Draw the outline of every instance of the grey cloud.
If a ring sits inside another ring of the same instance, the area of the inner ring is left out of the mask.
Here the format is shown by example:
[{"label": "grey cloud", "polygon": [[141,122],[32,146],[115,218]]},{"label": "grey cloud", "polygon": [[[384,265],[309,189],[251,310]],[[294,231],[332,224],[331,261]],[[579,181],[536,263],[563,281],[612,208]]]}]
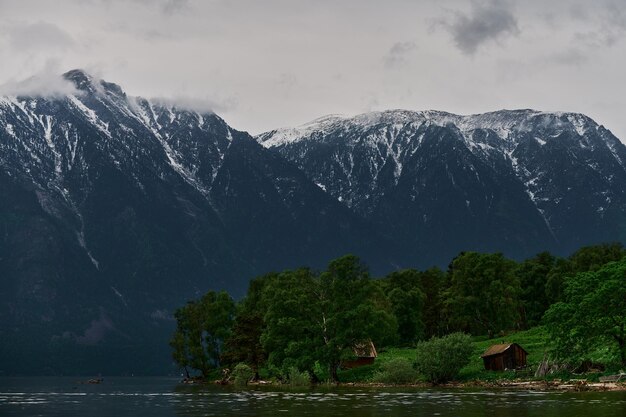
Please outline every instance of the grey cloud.
[{"label": "grey cloud", "polygon": [[589,60],[588,55],[584,53],[578,48],[570,48],[558,51],[550,56],[546,57],[546,61],[551,62],[562,65],[569,66],[579,66],[583,64]]},{"label": "grey cloud", "polygon": [[28,78],[23,80],[10,80],[0,85],[0,95],[18,96],[22,95],[26,96],[47,97],[58,97],[73,94],[79,94],[72,83],[66,80],[60,75],[61,71],[58,68],[58,64],[49,61],[43,70]]},{"label": "grey cloud", "polygon": [[172,106],[181,109],[193,111],[201,113],[218,113],[230,111],[234,109],[238,106],[238,102],[235,97],[231,97],[220,99],[215,99],[179,96],[177,97],[155,97],[150,100],[163,105]]},{"label": "grey cloud", "polygon": [[117,33],[123,36],[131,36],[136,39],[140,39],[150,43],[156,43],[178,41],[185,39],[186,37],[184,33],[180,31],[169,31],[161,27],[156,28],[152,27],[142,27],[136,24],[131,24],[124,22],[115,22],[106,25],[106,29],[111,31],[113,33]]},{"label": "grey cloud", "polygon": [[511,3],[503,0],[497,0],[481,1],[475,0],[471,2],[471,10],[469,14],[459,12],[455,12],[452,21],[448,20],[443,22],[444,26],[451,35],[457,47],[465,54],[474,54],[480,46],[490,41],[497,41],[505,37],[518,34],[519,30],[516,17],[513,15]]},{"label": "grey cloud", "polygon": [[624,10],[625,2],[623,1],[612,1],[607,4],[607,11],[606,20],[602,26],[604,31],[605,43],[609,46],[613,45],[623,38],[626,33],[626,11]]},{"label": "grey cloud", "polygon": [[610,22],[622,29],[626,29],[626,10],[623,9],[625,5],[623,1],[612,1],[608,3],[608,7],[609,17]]},{"label": "grey cloud", "polygon": [[292,73],[284,73],[280,74],[277,81],[277,85],[283,88],[284,90],[289,91],[295,86],[297,85],[298,81],[296,75]]},{"label": "grey cloud", "polygon": [[115,328],[113,323],[101,309],[99,318],[92,320],[89,327],[84,331],[83,335],[76,337],[77,343],[84,345],[95,345],[99,343],[105,336],[109,332],[116,329]]},{"label": "grey cloud", "polygon": [[188,0],[167,0],[161,5],[163,12],[168,13],[173,13],[182,11],[188,9],[190,6]]},{"label": "grey cloud", "polygon": [[606,1],[599,1],[590,7],[578,7],[577,11],[583,18],[578,19],[588,24],[586,31],[577,31],[574,35],[574,41],[581,43],[592,48],[613,46],[623,39],[626,35],[626,11],[624,7],[625,4],[623,0],[610,0]]},{"label": "grey cloud", "polygon": [[[189,0],[132,0],[137,4],[149,7],[156,7],[166,14],[172,14],[177,13],[191,9],[191,5]],[[114,2],[123,3],[128,0],[99,0],[104,3],[109,3]]]},{"label": "grey cloud", "polygon": [[42,21],[32,23],[27,23],[21,22],[8,24],[0,28],[0,32],[6,37],[10,46],[18,51],[33,50],[66,50],[75,47],[76,43],[72,37],[67,33],[54,24]]},{"label": "grey cloud", "polygon": [[415,42],[408,41],[406,42],[397,42],[392,46],[384,57],[384,63],[385,67],[390,68],[397,68],[405,66],[408,62],[407,56],[417,48]]},{"label": "grey cloud", "polygon": [[150,315],[150,317],[156,320],[171,321],[176,321],[173,315],[166,309],[158,309],[153,311]]},{"label": "grey cloud", "polygon": [[[552,1],[476,0],[390,0],[383,2],[371,0],[318,1],[314,0],[67,0],[56,2],[36,0],[0,1],[0,85],[13,92],[35,90],[42,94],[60,94],[66,91],[62,80],[54,89],[33,81],[17,83],[6,80],[21,80],[37,72],[50,56],[61,62],[54,76],[72,68],[96,66],[103,70],[103,78],[121,84],[130,96],[175,97],[167,101],[185,108],[216,111],[237,128],[259,133],[283,125],[298,124],[328,112],[349,114],[373,109],[400,108],[438,108],[459,113],[473,113],[506,107],[532,107],[585,112],[614,123],[610,127],[626,139],[626,122],[623,117],[625,99],[616,86],[624,84],[619,69],[626,65],[626,0],[556,0]],[[615,99],[621,105],[599,108],[593,103]],[[466,59],[473,54],[480,55],[480,59]]]}]

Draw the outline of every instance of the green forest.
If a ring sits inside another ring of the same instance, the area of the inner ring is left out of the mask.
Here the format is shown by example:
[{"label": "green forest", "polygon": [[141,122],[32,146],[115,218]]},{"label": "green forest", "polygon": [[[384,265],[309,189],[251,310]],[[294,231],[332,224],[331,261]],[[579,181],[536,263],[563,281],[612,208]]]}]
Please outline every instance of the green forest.
[{"label": "green forest", "polygon": [[434,268],[422,271],[413,269],[395,271],[375,279],[359,259],[351,254],[331,261],[323,272],[305,268],[265,274],[252,280],[246,296],[237,303],[227,293],[212,291],[176,310],[177,328],[170,342],[175,362],[190,376],[198,374],[207,379],[229,373],[237,382],[262,378],[280,381],[335,382],[360,379],[356,370],[342,372],[343,364],[355,358],[355,347],[370,342],[389,359],[361,379],[371,381],[407,383],[420,379],[436,383],[452,380],[473,360],[475,340],[484,346],[523,334],[542,334],[541,353],[563,368],[572,370],[600,361],[599,367],[620,369],[626,365],[626,250],[620,243],[583,247],[566,259],[544,252],[518,263],[498,253],[463,252],[453,259],[445,270]]}]

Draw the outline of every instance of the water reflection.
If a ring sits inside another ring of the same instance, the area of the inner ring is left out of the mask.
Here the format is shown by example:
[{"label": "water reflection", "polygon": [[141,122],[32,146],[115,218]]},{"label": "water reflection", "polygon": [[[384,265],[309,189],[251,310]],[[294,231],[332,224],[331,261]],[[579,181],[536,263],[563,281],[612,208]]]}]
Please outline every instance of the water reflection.
[{"label": "water reflection", "polygon": [[241,390],[230,387],[179,385],[175,379],[157,378],[112,378],[97,386],[80,385],[68,378],[20,379],[0,378],[0,416],[152,416],[257,416],[261,417],[300,416],[384,416],[389,417],[412,416],[438,416],[551,417],[555,416],[584,417],[597,416],[626,417],[626,393],[567,393],[543,392],[412,389],[377,389],[355,388],[304,390],[297,391],[267,387]]},{"label": "water reflection", "polygon": [[626,417],[626,396],[622,393],[571,393],[500,391],[494,392],[463,390],[426,390],[404,389],[391,390],[365,389],[347,389],[298,392],[271,389],[214,391],[210,388],[180,387],[176,391],[181,394],[181,400],[174,409],[179,416],[216,416],[220,415],[259,416],[295,415],[300,416],[458,416],[468,417],[477,416],[511,417],[542,416],[562,416],[585,417],[596,415]]}]

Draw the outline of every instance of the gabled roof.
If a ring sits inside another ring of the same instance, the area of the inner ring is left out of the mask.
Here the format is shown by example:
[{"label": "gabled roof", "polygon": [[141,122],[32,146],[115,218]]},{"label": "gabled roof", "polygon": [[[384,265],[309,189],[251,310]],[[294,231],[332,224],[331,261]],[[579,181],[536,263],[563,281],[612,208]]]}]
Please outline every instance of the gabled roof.
[{"label": "gabled roof", "polygon": [[496,344],[489,347],[481,356],[483,358],[491,356],[500,354],[504,352],[510,348],[511,346],[516,345],[525,352],[527,353],[519,344],[515,343],[505,343],[503,344]]},{"label": "gabled roof", "polygon": [[356,343],[353,347],[353,351],[356,356],[362,358],[377,358],[377,352],[375,347],[372,341],[368,340],[360,343]]}]

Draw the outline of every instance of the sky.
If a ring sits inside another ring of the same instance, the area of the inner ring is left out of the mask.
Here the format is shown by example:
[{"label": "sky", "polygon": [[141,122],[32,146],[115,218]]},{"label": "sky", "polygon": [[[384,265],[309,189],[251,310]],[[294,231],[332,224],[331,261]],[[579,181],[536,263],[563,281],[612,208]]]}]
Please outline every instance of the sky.
[{"label": "sky", "polygon": [[70,69],[81,68],[108,81],[120,84],[128,94],[170,100],[193,108],[213,110],[235,128],[255,134],[280,127],[298,125],[329,113],[351,114],[384,109],[437,110],[468,114],[505,109],[530,108],[547,111],[567,111],[585,113],[626,142],[626,0],[527,0],[523,1],[499,0],[143,0],[0,0],[0,93],[14,93],[20,89],[45,95],[64,88],[58,84],[58,75]]}]

